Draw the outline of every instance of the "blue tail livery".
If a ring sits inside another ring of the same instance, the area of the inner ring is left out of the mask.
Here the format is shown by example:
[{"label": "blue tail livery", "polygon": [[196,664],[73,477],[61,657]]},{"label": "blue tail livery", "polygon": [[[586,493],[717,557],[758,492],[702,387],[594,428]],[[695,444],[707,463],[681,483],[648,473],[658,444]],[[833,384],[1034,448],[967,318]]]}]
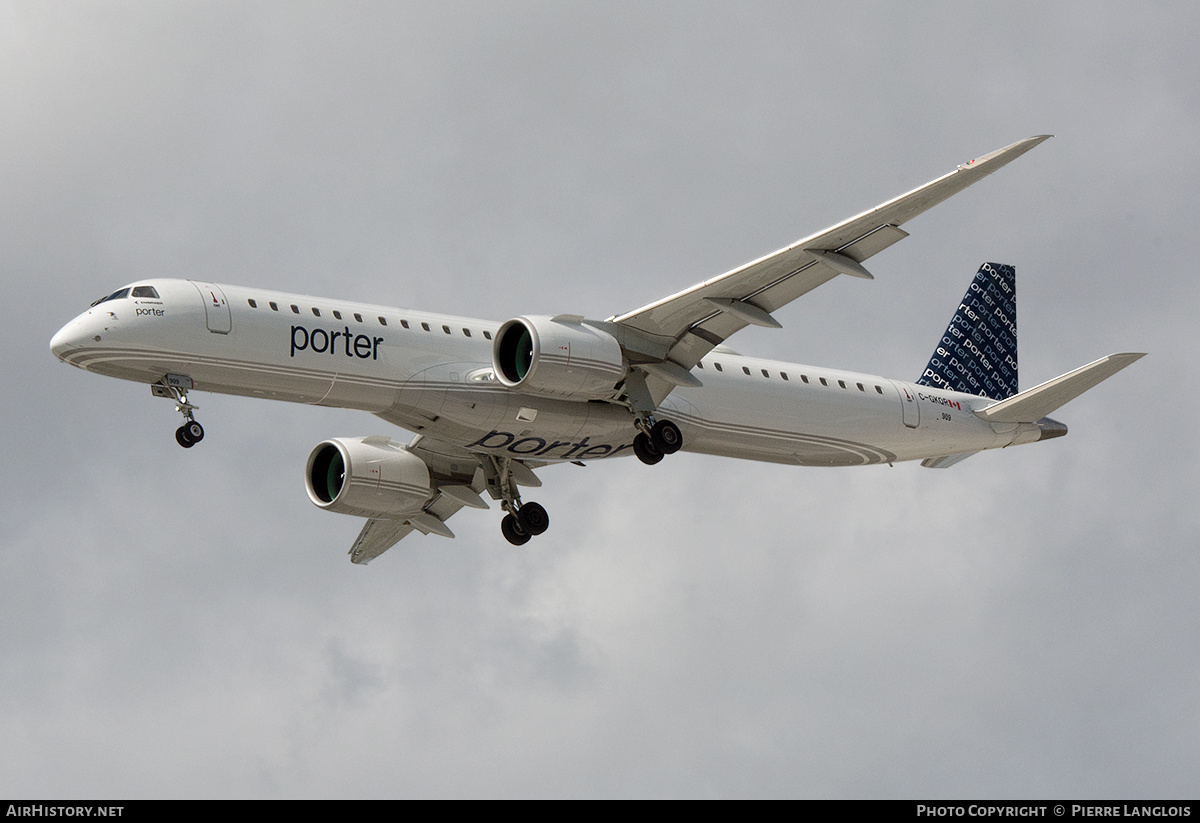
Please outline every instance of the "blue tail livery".
[{"label": "blue tail livery", "polygon": [[984,263],[978,271],[917,383],[1002,400],[1018,393],[1018,380],[1015,267],[1006,264]]}]

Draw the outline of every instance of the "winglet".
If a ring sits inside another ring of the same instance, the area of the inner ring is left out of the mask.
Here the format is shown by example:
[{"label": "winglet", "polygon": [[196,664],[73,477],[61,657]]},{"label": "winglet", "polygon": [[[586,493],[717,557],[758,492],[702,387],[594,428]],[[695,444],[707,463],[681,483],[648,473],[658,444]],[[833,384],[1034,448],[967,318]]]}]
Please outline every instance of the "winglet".
[{"label": "winglet", "polygon": [[1066,403],[1145,356],[1145,353],[1115,353],[975,412],[990,423],[1012,423],[1035,422],[1045,417]]}]

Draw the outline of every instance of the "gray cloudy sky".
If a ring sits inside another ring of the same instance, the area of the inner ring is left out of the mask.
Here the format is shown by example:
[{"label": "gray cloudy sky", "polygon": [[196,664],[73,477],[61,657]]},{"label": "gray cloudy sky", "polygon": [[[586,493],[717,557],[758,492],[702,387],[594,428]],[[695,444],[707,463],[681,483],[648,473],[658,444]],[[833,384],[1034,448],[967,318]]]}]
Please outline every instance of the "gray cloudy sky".
[{"label": "gray cloudy sky", "polygon": [[[1195,797],[1200,756],[1195,306],[1200,64],[1193,45],[1200,18],[1193,3],[617,3],[65,3],[0,1],[0,260],[10,311],[0,330],[6,388],[1,431],[8,476],[0,502],[0,797],[502,796]],[[793,469],[681,454],[652,469],[633,461],[543,470],[551,531],[520,550],[501,540],[496,511],[456,516],[457,539],[412,538],[364,569],[346,559],[358,522],[313,508],[302,489],[305,456],[325,436],[403,433],[364,414],[197,394],[208,439],[190,452],[174,444],[175,411],[144,388],[58,365],[46,349],[51,334],[95,298],[137,278],[193,277],[491,318],[563,312],[602,317],[636,307],[750,260],[1025,136],[1049,132],[1057,137],[906,228],[913,236],[874,259],[875,282],[840,278],[779,313],[785,330],[745,332],[732,342],[745,352],[915,379],[979,262],[1018,266],[1023,387],[1118,350],[1152,355],[1061,411],[1069,438],[975,457],[954,468]]]}]

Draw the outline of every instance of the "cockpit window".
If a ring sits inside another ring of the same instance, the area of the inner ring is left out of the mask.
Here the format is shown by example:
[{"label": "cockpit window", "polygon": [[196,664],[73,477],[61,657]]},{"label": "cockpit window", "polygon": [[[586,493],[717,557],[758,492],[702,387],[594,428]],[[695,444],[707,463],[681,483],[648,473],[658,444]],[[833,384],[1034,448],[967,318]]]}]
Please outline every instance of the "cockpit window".
[{"label": "cockpit window", "polygon": [[131,297],[137,297],[158,299],[159,296],[156,290],[153,286],[139,286],[132,289]]},{"label": "cockpit window", "polygon": [[119,290],[107,296],[94,301],[91,305],[94,306],[108,301],[125,298],[125,297],[129,296],[130,289],[128,287]]}]

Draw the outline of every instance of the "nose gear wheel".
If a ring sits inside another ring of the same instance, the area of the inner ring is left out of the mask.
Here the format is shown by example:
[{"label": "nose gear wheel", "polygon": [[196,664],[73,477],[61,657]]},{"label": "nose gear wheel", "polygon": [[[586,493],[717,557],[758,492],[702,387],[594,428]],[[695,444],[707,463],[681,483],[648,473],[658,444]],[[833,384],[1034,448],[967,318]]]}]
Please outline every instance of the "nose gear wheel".
[{"label": "nose gear wheel", "polygon": [[176,411],[182,414],[184,418],[184,424],[175,431],[175,438],[181,447],[190,448],[201,441],[204,436],[204,429],[194,417],[194,412],[198,407],[189,402],[186,391],[165,378],[152,386],[153,393],[157,396],[167,396],[175,399]]}]

